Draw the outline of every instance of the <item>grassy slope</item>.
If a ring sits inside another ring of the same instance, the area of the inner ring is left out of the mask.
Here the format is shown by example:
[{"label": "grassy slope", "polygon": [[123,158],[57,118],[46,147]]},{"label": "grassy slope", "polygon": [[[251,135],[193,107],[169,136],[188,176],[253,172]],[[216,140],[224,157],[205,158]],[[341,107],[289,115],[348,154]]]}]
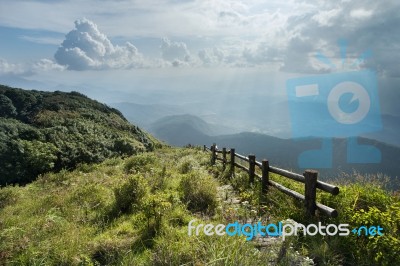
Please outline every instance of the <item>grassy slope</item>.
[{"label": "grassy slope", "polygon": [[[187,235],[187,223],[194,218],[216,224],[246,218],[250,213],[248,208],[227,209],[216,201],[216,187],[225,181],[227,172],[223,172],[220,166],[210,168],[208,155],[197,149],[179,149],[166,148],[135,156],[125,159],[111,159],[99,164],[81,165],[76,171],[45,174],[36,181],[24,187],[4,187],[0,191],[0,264],[21,265],[102,265],[107,264],[130,265],[178,265],[187,263],[191,265],[262,265],[271,260],[271,254],[260,252],[242,237],[196,237]],[[398,197],[390,195],[372,184],[361,184],[341,186],[341,193],[335,197],[324,194],[319,195],[319,201],[339,209],[339,218],[333,220],[322,217],[315,218],[326,224],[344,222],[353,225],[368,225],[379,224],[385,227],[385,237],[371,239],[364,237],[326,237],[292,238],[286,242],[286,246],[292,246],[305,256],[309,256],[321,265],[372,265],[394,265],[399,262],[400,246],[399,236],[400,208]],[[239,171],[231,182],[243,199],[249,201],[258,215],[269,218],[270,223],[290,218],[303,223],[312,222],[302,217],[302,205],[271,188],[266,202],[260,205],[258,185],[249,187],[246,174]],[[270,177],[294,189],[301,190],[298,185],[285,181],[280,177],[274,175]],[[284,265],[294,260],[289,248],[280,263]],[[210,173],[217,177],[219,181],[213,178]]]},{"label": "grassy slope", "polygon": [[217,183],[204,169],[209,157],[197,150],[181,149],[164,149],[123,160],[119,159],[112,159],[97,165],[83,165],[73,172],[48,173],[42,176],[36,181],[24,187],[7,187],[0,190],[0,264],[31,264],[76,265],[80,264],[175,265],[192,262],[205,263],[215,260],[232,265],[239,260],[245,265],[260,263],[266,258],[260,252],[249,260],[242,252],[255,252],[253,246],[242,238],[188,237],[186,224],[200,212],[209,215],[215,213],[217,205],[215,197]]}]

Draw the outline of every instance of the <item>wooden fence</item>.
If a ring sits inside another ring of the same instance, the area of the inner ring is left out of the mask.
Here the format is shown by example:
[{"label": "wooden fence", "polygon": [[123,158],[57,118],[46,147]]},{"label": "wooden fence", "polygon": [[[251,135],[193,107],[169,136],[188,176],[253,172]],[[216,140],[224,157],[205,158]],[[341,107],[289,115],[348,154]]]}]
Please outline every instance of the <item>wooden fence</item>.
[{"label": "wooden fence", "polygon": [[[249,182],[254,183],[256,176],[261,182],[261,192],[267,194],[268,192],[268,186],[272,186],[284,193],[299,200],[304,201],[307,215],[314,216],[316,210],[317,210],[331,217],[337,217],[338,213],[337,210],[316,202],[316,193],[317,189],[336,195],[339,193],[339,188],[335,186],[318,180],[318,172],[314,170],[306,170],[303,175],[295,173],[269,165],[269,160],[263,160],[260,162],[256,161],[255,155],[249,155],[246,157],[235,152],[235,149],[230,149],[229,151],[225,148],[218,150],[216,144],[214,144],[210,147],[204,146],[204,151],[211,151],[211,164],[215,164],[217,160],[222,161],[223,165],[230,164],[231,175],[234,174],[235,167],[239,168],[249,173]],[[305,184],[305,191],[304,195],[290,189],[268,178],[270,172]],[[238,158],[248,163],[248,167],[245,166],[236,162],[235,158]],[[261,170],[261,175],[256,173],[256,166]],[[230,160],[226,159],[229,154]],[[220,153],[223,157],[218,157]]]}]

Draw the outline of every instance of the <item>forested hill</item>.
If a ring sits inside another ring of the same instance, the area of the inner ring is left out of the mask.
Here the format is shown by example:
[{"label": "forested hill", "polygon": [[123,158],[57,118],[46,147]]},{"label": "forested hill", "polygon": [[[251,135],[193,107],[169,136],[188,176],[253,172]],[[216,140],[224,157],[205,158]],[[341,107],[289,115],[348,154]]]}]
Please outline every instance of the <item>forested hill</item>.
[{"label": "forested hill", "polygon": [[68,169],[75,168],[78,164],[100,162],[108,158],[118,156],[127,156],[135,154],[140,151],[151,151],[158,142],[139,128],[129,123],[119,111],[91,99],[77,92],[46,92],[33,90],[29,91],[0,85],[0,185],[15,183],[23,184],[35,179],[39,174],[49,171],[57,171],[64,168]]}]

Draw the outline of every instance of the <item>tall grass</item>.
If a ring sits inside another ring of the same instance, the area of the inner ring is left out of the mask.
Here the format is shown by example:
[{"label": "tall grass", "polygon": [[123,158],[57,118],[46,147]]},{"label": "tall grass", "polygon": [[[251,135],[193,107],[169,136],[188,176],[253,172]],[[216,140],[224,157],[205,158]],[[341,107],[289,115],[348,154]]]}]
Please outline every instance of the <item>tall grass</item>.
[{"label": "tall grass", "polygon": [[[249,185],[247,173],[238,171],[231,179],[228,168],[224,170],[220,165],[209,167],[209,155],[198,149],[163,148],[150,153],[142,154],[124,159],[111,159],[100,164],[79,166],[75,171],[45,174],[36,181],[24,187],[5,187],[0,189],[0,265],[245,265],[309,265],[310,261],[303,259],[307,256],[320,265],[400,265],[399,250],[400,201],[399,196],[384,190],[376,183],[360,181],[356,183],[340,185],[341,192],[337,197],[325,193],[318,193],[318,201],[339,210],[339,217],[334,219],[319,215],[311,220],[303,216],[303,205],[272,187],[266,196],[261,197],[259,184]],[[187,224],[194,218],[200,223],[226,224],[238,219],[245,220],[250,217],[266,222],[276,222],[290,218],[303,223],[317,222],[328,223],[348,223],[352,226],[381,224],[385,229],[385,236],[373,238],[348,236],[344,237],[317,236],[313,237],[290,237],[283,244],[273,245],[262,252],[243,237],[213,236],[187,236]],[[217,187],[224,183],[232,184],[241,202],[235,206],[217,200]],[[299,184],[272,174],[269,178],[301,192],[303,187]]]}]

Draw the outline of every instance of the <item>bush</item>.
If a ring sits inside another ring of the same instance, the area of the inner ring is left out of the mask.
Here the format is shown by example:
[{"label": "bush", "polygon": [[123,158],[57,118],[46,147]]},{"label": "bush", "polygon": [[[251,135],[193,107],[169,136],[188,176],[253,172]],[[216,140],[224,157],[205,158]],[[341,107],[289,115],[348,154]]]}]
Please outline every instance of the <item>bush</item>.
[{"label": "bush", "polygon": [[124,166],[124,169],[126,173],[134,173],[143,172],[141,173],[148,172],[152,167],[153,169],[153,165],[156,161],[156,157],[154,155],[148,154],[143,154],[136,156],[132,157],[127,160]]},{"label": "bush", "polygon": [[199,168],[199,163],[191,156],[184,156],[178,163],[178,171],[182,174],[186,174],[190,172],[190,171],[194,169]]},{"label": "bush", "polygon": [[183,192],[183,201],[187,203],[188,209],[195,212],[205,212],[213,214],[217,206],[217,183],[212,177],[205,173],[200,171],[193,171],[183,177],[180,185]]},{"label": "bush", "polygon": [[148,185],[146,181],[143,176],[139,175],[132,175],[134,176],[129,176],[127,180],[122,184],[114,190],[115,200],[115,211],[118,213],[131,213],[134,207],[139,205],[144,197],[147,193],[147,187]]},{"label": "bush", "polygon": [[350,228],[357,228],[361,226],[375,226],[379,225],[383,227],[384,235],[372,237],[351,235],[345,238],[341,238],[337,243],[333,243],[332,248],[336,250],[336,253],[344,257],[344,262],[349,264],[362,265],[400,265],[400,207],[399,198],[382,189],[376,184],[357,183],[349,185],[342,186],[340,194],[336,196],[324,195],[321,199],[321,203],[331,206],[340,211],[339,217],[334,220],[337,224],[342,223],[346,223],[350,224]]},{"label": "bush", "polygon": [[8,186],[9,187],[0,188],[0,209],[6,207],[4,206],[10,205],[16,202],[18,196],[17,193],[17,189],[14,189],[14,187]]},{"label": "bush", "polygon": [[249,176],[246,172],[242,171],[239,171],[241,172],[235,173],[231,180],[231,184],[234,189],[241,192],[247,190],[245,189],[249,188]]}]

